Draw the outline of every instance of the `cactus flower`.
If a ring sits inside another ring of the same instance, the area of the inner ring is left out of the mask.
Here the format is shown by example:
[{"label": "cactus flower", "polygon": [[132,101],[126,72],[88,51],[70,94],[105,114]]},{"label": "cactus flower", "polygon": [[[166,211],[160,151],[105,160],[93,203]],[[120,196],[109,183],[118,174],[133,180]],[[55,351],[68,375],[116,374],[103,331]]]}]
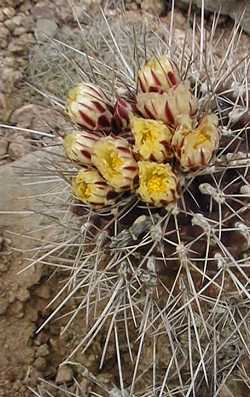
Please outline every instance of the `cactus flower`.
[{"label": "cactus flower", "polygon": [[168,92],[169,89],[179,84],[181,80],[178,70],[175,64],[166,56],[165,55],[158,57],[154,57],[147,62],[144,66],[138,73],[138,93],[157,92]]},{"label": "cactus flower", "polygon": [[138,163],[139,169],[139,187],[137,190],[137,192],[143,201],[147,203],[151,204],[157,207],[162,207],[166,206],[170,203],[176,201],[179,195],[178,192],[178,179],[176,175],[169,164],[159,164],[154,162],[146,161],[141,161]]},{"label": "cactus flower", "polygon": [[126,128],[129,126],[129,113],[134,111],[134,106],[135,105],[121,97],[119,97],[116,102],[114,108],[114,119],[117,129]]},{"label": "cactus flower", "polygon": [[179,159],[183,171],[196,170],[207,165],[211,159],[214,152],[218,147],[220,135],[217,128],[218,122],[217,116],[213,114],[203,117],[197,128],[193,130],[186,127],[180,127],[175,133],[172,140],[172,144],[177,158]]},{"label": "cactus flower", "polygon": [[66,135],[64,139],[64,149],[66,154],[69,159],[80,163],[84,165],[91,165],[91,160],[92,150],[94,143],[101,137],[96,133],[83,131],[81,132],[74,132]]},{"label": "cactus flower", "polygon": [[96,87],[91,84],[81,83],[76,86],[70,89],[68,94],[66,106],[66,111],[70,117],[72,121],[77,123],[81,125],[90,130],[104,129],[110,127],[112,120],[112,108],[106,99],[105,95],[100,88]]},{"label": "cactus flower", "polygon": [[143,160],[150,160],[159,162],[163,162],[170,159],[174,155],[171,146],[172,134],[169,128],[161,121],[152,120],[131,116],[130,123],[132,132],[134,136],[135,140],[134,152]]},{"label": "cactus flower", "polygon": [[138,169],[137,164],[133,156],[131,147],[125,139],[121,138],[110,137],[102,137],[93,147],[92,162],[93,164],[104,178],[117,192],[125,190],[133,190],[135,179],[138,174]]},{"label": "cactus flower", "polygon": [[76,176],[72,179],[72,189],[73,193],[77,199],[86,204],[91,205],[95,207],[103,207],[112,203],[112,199],[114,195],[113,189],[109,186],[101,176],[96,169],[89,169],[81,169]]},{"label": "cactus flower", "polygon": [[157,93],[146,93],[137,95],[137,100],[136,107],[139,112],[143,117],[151,119],[160,120],[167,124],[169,127],[175,128],[182,123],[183,119],[188,120],[191,127],[192,123],[192,119],[195,115],[197,111],[197,102],[195,97],[191,93],[188,86],[184,84],[179,84],[178,86],[169,90],[168,93],[159,94]]}]

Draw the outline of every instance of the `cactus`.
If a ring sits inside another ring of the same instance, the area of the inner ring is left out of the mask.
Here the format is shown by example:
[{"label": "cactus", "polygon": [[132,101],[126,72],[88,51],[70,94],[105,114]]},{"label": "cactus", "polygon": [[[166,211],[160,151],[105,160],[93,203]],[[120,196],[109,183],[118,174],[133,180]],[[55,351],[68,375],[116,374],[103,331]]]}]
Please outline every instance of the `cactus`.
[{"label": "cactus", "polygon": [[[103,368],[108,357],[112,357],[114,370],[113,386],[106,386],[96,395],[147,396],[220,396],[221,390],[232,379],[236,379],[249,388],[249,377],[245,368],[250,358],[249,345],[249,314],[250,184],[248,144],[250,118],[248,81],[249,55],[240,59],[236,56],[240,30],[237,24],[224,48],[225,53],[221,60],[217,55],[217,42],[214,37],[218,18],[214,15],[212,33],[207,39],[202,18],[200,26],[194,18],[192,31],[187,28],[185,40],[182,48],[175,42],[173,24],[164,38],[149,36],[147,41],[128,26],[127,30],[133,50],[122,51],[121,36],[116,38],[104,14],[103,23],[107,30],[105,41],[113,49],[114,61],[106,64],[91,55],[85,63],[85,78],[82,85],[98,93],[98,101],[82,93],[79,107],[76,103],[72,117],[67,100],[65,117],[71,116],[74,135],[70,137],[65,131],[65,157],[54,157],[50,165],[61,178],[64,185],[66,214],[60,222],[63,231],[58,237],[55,247],[41,255],[41,262],[55,253],[62,256],[68,277],[55,299],[69,292],[46,322],[54,318],[63,307],[75,297],[76,306],[65,323],[65,331],[76,321],[86,321],[82,338],[65,361],[70,363],[90,348],[98,337],[103,339],[99,365]],[[146,142],[142,135],[152,131]],[[55,45],[65,47],[64,43],[54,40]],[[84,117],[77,113],[84,106]],[[86,123],[93,120],[93,128]],[[154,54],[160,48],[160,54]]]}]

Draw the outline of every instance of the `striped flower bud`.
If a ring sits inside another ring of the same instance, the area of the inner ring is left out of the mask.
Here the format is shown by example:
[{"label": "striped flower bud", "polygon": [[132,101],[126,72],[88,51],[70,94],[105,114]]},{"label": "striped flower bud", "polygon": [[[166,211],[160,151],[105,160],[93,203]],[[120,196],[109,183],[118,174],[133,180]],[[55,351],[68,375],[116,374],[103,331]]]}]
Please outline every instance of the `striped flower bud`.
[{"label": "striped flower bud", "polygon": [[94,143],[101,137],[95,133],[91,132],[81,131],[83,132],[74,132],[66,135],[64,139],[64,149],[67,156],[70,160],[78,162],[84,165],[91,165],[91,160],[92,150]]},{"label": "striped flower bud", "polygon": [[137,95],[137,100],[136,107],[137,109],[143,117],[157,120],[161,120],[168,125],[173,128],[175,128],[182,123],[183,117],[186,121],[189,117],[191,126],[192,120],[197,111],[197,102],[195,97],[191,93],[188,87],[184,84],[179,84],[176,88],[172,88],[166,93],[161,94],[155,93],[149,93],[141,94]]},{"label": "striped flower bud", "polygon": [[104,94],[100,88],[96,87],[91,84],[81,83],[69,90],[66,106],[66,111],[69,115],[72,121],[77,123],[81,125],[90,130],[95,130],[110,127],[112,119],[112,108],[107,101]]},{"label": "striped flower bud", "polygon": [[82,202],[90,205],[96,207],[103,207],[112,203],[112,199],[114,195],[113,189],[108,185],[98,172],[97,170],[93,169],[81,169],[76,176],[72,179],[72,191],[76,198]]},{"label": "striped flower bud", "polygon": [[114,119],[117,129],[126,128],[129,126],[129,113],[133,112],[135,105],[121,97],[119,97],[116,102],[115,106],[114,107]]},{"label": "striped flower bud", "polygon": [[213,114],[203,117],[197,128],[193,130],[186,127],[180,127],[175,133],[172,140],[172,144],[177,158],[179,159],[181,167],[185,171],[196,170],[207,165],[211,159],[214,152],[219,147],[219,140],[220,136],[217,128],[218,122],[217,116]]},{"label": "striped flower bud", "polygon": [[170,159],[174,155],[171,146],[172,134],[169,128],[161,121],[150,120],[137,117],[131,116],[130,122],[131,130],[134,136],[135,140],[134,151],[138,156],[140,158],[144,160],[150,160],[159,162],[163,162]]},{"label": "striped flower bud", "polygon": [[133,156],[131,148],[127,141],[122,138],[109,137],[102,137],[93,147],[92,162],[106,180],[117,192],[125,190],[129,190],[133,189],[136,176],[138,175],[138,169],[137,164]]},{"label": "striped flower bud", "polygon": [[175,64],[166,56],[165,55],[158,57],[154,57],[147,62],[144,66],[138,73],[138,93],[159,92],[168,92],[169,89],[179,84],[181,80],[178,70]]},{"label": "striped flower bud", "polygon": [[166,206],[170,203],[176,201],[179,195],[178,192],[178,179],[176,175],[169,164],[159,164],[154,162],[146,161],[138,161],[139,171],[139,187],[137,192],[143,201],[158,207]]}]

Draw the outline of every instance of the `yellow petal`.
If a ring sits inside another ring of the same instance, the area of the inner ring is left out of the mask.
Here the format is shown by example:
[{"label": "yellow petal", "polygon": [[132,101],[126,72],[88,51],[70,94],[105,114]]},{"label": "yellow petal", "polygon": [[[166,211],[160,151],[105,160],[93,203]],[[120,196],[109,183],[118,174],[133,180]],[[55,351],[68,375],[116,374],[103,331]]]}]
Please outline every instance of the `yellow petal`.
[{"label": "yellow petal", "polygon": [[131,130],[135,138],[135,142],[134,151],[139,155],[141,159],[146,160],[151,160],[159,162],[163,162],[170,159],[174,155],[171,148],[172,132],[162,121],[158,121],[140,118],[139,117],[131,116],[130,121]]},{"label": "yellow petal", "polygon": [[145,161],[141,161],[138,163],[139,169],[139,187],[137,191],[143,201],[158,207],[167,205],[172,202],[177,200],[178,196],[178,179],[174,172],[169,164],[158,164],[154,162]]}]

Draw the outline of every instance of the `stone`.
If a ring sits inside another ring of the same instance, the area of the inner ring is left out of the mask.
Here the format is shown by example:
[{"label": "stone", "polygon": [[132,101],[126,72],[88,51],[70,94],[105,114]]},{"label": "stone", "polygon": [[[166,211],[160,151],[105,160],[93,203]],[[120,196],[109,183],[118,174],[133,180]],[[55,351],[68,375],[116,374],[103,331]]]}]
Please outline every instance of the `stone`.
[{"label": "stone", "polygon": [[55,36],[57,30],[57,26],[56,22],[53,19],[41,18],[37,20],[35,31],[35,35],[37,40],[46,40],[47,36],[51,38]]},{"label": "stone", "polygon": [[3,40],[7,39],[9,35],[9,30],[2,24],[0,24],[0,41]]},{"label": "stone", "polygon": [[29,153],[31,149],[31,145],[26,141],[23,138],[23,142],[17,141],[12,142],[10,143],[8,148],[8,152],[10,159],[14,160],[22,158],[25,154]]},{"label": "stone", "polygon": [[0,301],[0,315],[4,315],[6,312],[8,308],[8,302],[4,301]]},{"label": "stone", "polygon": [[50,297],[50,289],[48,285],[49,284],[43,284],[39,286],[35,289],[34,294],[39,297],[43,299],[49,299]]},{"label": "stone", "polygon": [[30,294],[28,290],[25,288],[21,288],[17,291],[16,296],[16,298],[21,302],[25,302],[30,298]]},{"label": "stone", "polygon": [[147,12],[153,13],[153,14],[157,15],[161,15],[165,10],[165,5],[163,0],[143,0],[141,3],[141,9]]},{"label": "stone", "polygon": [[6,7],[2,9],[2,10],[4,17],[9,19],[15,16],[15,9],[12,7]]},{"label": "stone", "polygon": [[23,18],[24,16],[19,14],[12,18],[5,21],[5,25],[11,32],[14,31],[15,28],[21,26],[22,24]]},{"label": "stone", "polygon": [[[249,0],[238,0],[236,5],[235,0],[205,0],[205,9],[212,12],[216,11],[217,13],[219,10],[222,15],[226,15],[230,17],[237,22],[245,9],[244,16],[242,19],[241,25],[246,32],[250,34],[250,4]],[[187,9],[191,0],[176,0],[175,5],[183,7]],[[202,0],[193,0],[192,4],[197,6],[197,7],[201,8],[202,4]]]},{"label": "stone", "polygon": [[45,357],[49,355],[50,353],[49,349],[47,344],[42,344],[44,345],[39,346],[36,351],[36,356],[39,357]]},{"label": "stone", "polygon": [[[9,143],[6,137],[0,137],[0,159],[8,153],[8,147]],[[1,97],[0,99],[0,115],[1,113]]]},{"label": "stone", "polygon": [[69,383],[72,381],[73,377],[73,371],[71,367],[67,365],[63,365],[59,367],[58,370],[56,377],[56,384],[61,385],[59,384]]},{"label": "stone", "polygon": [[44,371],[46,369],[47,365],[46,359],[43,357],[39,357],[34,361],[33,366],[39,371]]},{"label": "stone", "polygon": [[26,27],[20,26],[21,27],[16,27],[13,32],[13,35],[16,36],[20,36],[26,33],[27,31]]}]

